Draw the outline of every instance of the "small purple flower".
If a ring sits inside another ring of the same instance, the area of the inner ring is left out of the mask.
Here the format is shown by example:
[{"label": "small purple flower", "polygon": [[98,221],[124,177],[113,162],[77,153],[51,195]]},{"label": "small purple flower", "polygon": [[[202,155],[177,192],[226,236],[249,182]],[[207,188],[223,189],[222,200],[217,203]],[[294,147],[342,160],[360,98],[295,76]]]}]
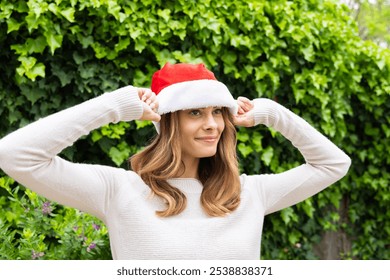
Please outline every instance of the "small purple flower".
[{"label": "small purple flower", "polygon": [[74,226],[73,229],[75,231],[76,231],[80,228],[78,226]]},{"label": "small purple flower", "polygon": [[87,252],[89,252],[95,248],[96,248],[96,244],[95,243],[91,243],[87,248]]},{"label": "small purple flower", "polygon": [[34,249],[32,252],[31,258],[33,259],[37,259],[44,256],[45,255],[44,252],[36,252]]},{"label": "small purple flower", "polygon": [[93,223],[92,226],[95,230],[99,230],[100,229],[100,225]]},{"label": "small purple flower", "polygon": [[50,202],[48,201],[47,201],[43,203],[42,206],[42,212],[44,215],[48,215],[51,214],[52,209],[51,206]]}]

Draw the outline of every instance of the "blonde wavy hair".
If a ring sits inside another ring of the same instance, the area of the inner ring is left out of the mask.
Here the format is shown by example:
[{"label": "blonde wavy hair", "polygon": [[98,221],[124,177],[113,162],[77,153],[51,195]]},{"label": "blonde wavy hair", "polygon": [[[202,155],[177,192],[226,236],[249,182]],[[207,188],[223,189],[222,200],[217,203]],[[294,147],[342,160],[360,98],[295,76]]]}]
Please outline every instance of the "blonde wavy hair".
[{"label": "blonde wavy hair", "polygon": [[[129,160],[131,169],[136,172],[151,189],[152,193],[160,197],[165,200],[167,208],[161,211],[156,211],[156,214],[161,217],[166,217],[176,215],[180,213],[185,209],[187,202],[186,196],[178,189],[169,184],[166,180],[179,177],[184,169],[184,165],[181,159],[181,147],[178,112],[161,115],[160,128],[160,132],[148,146],[140,152],[132,156]],[[225,128],[219,141],[216,154],[214,156],[200,159],[198,171],[198,175],[203,187],[201,198],[201,204],[206,213],[211,216],[223,216],[235,210],[240,205],[240,193],[241,189],[240,185],[238,163],[236,151],[236,132],[231,115],[227,108],[222,108],[223,116],[225,123]]]}]

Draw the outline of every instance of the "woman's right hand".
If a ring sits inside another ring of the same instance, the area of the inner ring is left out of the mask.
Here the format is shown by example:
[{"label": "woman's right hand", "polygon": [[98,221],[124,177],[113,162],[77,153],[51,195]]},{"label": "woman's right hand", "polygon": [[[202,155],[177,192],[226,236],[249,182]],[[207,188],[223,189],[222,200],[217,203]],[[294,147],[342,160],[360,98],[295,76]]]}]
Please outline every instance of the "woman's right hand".
[{"label": "woman's right hand", "polygon": [[138,94],[140,99],[143,103],[143,113],[140,119],[141,120],[148,120],[150,121],[159,122],[161,118],[161,116],[157,113],[158,109],[158,102],[156,99],[156,95],[150,89],[144,88],[138,88]]}]

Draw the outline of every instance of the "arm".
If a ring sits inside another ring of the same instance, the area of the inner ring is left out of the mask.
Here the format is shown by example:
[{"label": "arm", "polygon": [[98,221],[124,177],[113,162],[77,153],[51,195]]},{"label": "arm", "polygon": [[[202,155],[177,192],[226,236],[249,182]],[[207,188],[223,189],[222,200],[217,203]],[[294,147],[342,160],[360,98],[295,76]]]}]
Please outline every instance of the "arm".
[{"label": "arm", "polygon": [[140,100],[141,94],[132,85],[105,94],[37,121],[12,133],[0,140],[0,168],[20,183],[41,195],[65,205],[71,206],[90,213],[98,217],[103,218],[113,195],[119,178],[123,178],[124,170],[105,166],[72,163],[55,156],[65,148],[71,145],[80,137],[87,134],[92,130],[109,123],[116,123],[120,121],[128,121],[142,118],[145,114],[145,103]]},{"label": "arm", "polygon": [[341,150],[328,139],[311,126],[304,120],[284,107],[273,101],[268,99],[256,99],[252,102],[241,98],[239,115],[237,119],[242,122],[246,120],[246,126],[262,124],[273,128],[279,132],[290,141],[300,151],[304,158],[306,163],[285,172],[278,174],[272,174],[251,176],[265,205],[266,214],[274,212],[298,203],[307,198],[314,195],[343,177],[347,172],[351,163],[350,158]]}]

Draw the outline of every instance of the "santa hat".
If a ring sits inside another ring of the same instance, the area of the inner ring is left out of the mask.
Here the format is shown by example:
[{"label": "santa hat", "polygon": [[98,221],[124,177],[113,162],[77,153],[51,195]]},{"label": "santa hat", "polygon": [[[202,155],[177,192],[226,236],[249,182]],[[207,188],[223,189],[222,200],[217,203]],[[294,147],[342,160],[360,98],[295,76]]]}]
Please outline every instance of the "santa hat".
[{"label": "santa hat", "polygon": [[[153,74],[151,86],[151,90],[157,95],[157,99],[159,103],[159,107],[158,112],[160,115],[181,110],[219,106],[229,108],[232,114],[236,114],[238,109],[237,103],[226,86],[217,80],[212,72],[207,69],[204,64],[190,64],[184,63],[174,64],[166,63],[164,67]],[[156,126],[158,132],[160,127]]]}]

